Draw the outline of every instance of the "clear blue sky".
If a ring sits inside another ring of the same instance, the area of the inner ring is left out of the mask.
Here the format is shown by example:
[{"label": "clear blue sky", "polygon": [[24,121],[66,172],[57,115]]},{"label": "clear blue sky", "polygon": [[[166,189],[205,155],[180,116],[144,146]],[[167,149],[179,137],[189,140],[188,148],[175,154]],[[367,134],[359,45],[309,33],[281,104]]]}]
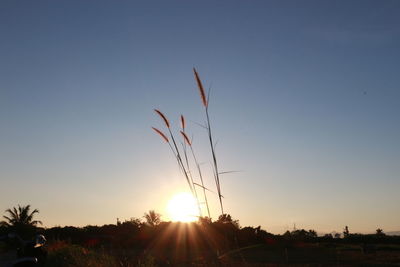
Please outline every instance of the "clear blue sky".
[{"label": "clear blue sky", "polygon": [[[209,165],[208,148],[204,142],[205,132],[195,124],[205,121],[192,71],[196,66],[205,85],[212,88],[210,108],[221,169],[243,171],[222,177],[222,190],[227,211],[244,225],[260,225],[269,232],[280,233],[295,226],[321,232],[340,231],[347,224],[352,232],[371,232],[380,227],[387,231],[400,230],[400,117],[400,3],[396,1],[20,1],[3,0],[0,7],[0,211],[18,204],[30,204],[41,211],[39,218],[47,226],[115,223],[117,218],[141,217],[149,208],[164,213],[165,205],[174,193],[188,189],[167,147],[151,130],[150,126],[163,127],[151,109],[160,108],[177,126],[179,114],[185,114],[198,145],[198,151],[205,168]],[[217,217],[217,203],[213,202],[213,215]],[[212,179],[208,177],[207,183],[212,187]]]}]

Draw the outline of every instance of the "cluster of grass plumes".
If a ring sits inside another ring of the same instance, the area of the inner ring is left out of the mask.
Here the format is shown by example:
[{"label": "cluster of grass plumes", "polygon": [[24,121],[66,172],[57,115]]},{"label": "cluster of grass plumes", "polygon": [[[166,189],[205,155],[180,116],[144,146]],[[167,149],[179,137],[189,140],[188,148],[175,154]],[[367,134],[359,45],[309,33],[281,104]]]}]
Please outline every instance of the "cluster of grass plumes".
[{"label": "cluster of grass plumes", "polygon": [[[170,139],[160,130],[154,127],[151,128],[159,135],[160,135],[169,146],[174,156],[178,163],[178,165],[183,174],[190,189],[193,195],[197,196],[196,190],[194,187],[194,182],[192,177],[190,173],[188,160],[186,152],[185,145],[183,151],[184,158],[182,160],[182,153],[177,144],[176,139],[171,129],[169,121],[165,115],[157,109],[153,109],[160,117],[164,122],[169,134]],[[181,119],[183,123],[185,119]],[[199,211],[201,210],[199,206]],[[182,125],[184,126],[184,122]],[[183,116],[180,117],[183,118]]]},{"label": "cluster of grass plumes", "polygon": [[[157,128],[153,127],[152,128],[169,146],[174,156],[178,163],[178,165],[184,176],[191,192],[197,200],[200,217],[202,214],[201,203],[205,203],[208,217],[211,217],[209,204],[207,196],[207,191],[214,192],[205,186],[203,174],[194,149],[192,140],[189,137],[186,131],[186,121],[183,115],[180,116],[181,130],[180,128],[181,142],[181,149],[177,144],[176,138],[171,129],[171,125],[166,115],[159,110],[155,109],[156,113],[162,120],[168,133],[168,137],[164,132]],[[197,70],[193,69],[195,79],[201,98],[201,102],[204,108],[206,120],[206,124],[204,127],[207,131],[208,139],[210,146],[211,155],[212,159],[213,173],[217,196],[220,204],[221,214],[224,214],[224,210],[223,206],[220,179],[220,173],[218,169],[218,163],[216,155],[211,126],[209,112],[209,91],[207,95]],[[197,171],[197,180],[200,182],[196,182],[191,168],[190,160],[188,156],[187,148],[189,148],[191,157]],[[196,192],[199,187],[203,194],[204,202],[199,200],[199,194]]]}]

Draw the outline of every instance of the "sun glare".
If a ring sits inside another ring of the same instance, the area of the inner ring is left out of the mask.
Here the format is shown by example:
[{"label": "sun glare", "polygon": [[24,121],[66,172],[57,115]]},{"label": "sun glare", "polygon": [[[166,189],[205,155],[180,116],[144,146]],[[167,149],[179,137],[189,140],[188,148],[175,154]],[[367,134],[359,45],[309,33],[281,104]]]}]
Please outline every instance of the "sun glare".
[{"label": "sun glare", "polygon": [[190,222],[196,221],[198,219],[199,213],[196,201],[192,194],[185,192],[174,195],[168,203],[167,207],[167,211],[171,221]]}]

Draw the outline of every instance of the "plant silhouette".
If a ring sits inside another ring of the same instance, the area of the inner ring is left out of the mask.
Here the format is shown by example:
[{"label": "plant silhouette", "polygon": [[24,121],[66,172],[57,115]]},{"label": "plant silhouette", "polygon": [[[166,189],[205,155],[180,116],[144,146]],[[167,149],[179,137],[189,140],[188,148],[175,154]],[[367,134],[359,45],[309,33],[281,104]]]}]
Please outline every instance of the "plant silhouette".
[{"label": "plant silhouette", "polygon": [[22,206],[18,205],[18,208],[14,207],[12,209],[8,209],[4,212],[8,213],[8,216],[4,215],[3,217],[5,220],[0,223],[3,226],[9,227],[30,226],[36,227],[38,224],[42,224],[42,222],[38,220],[33,220],[34,215],[40,212],[36,208],[32,211],[29,210],[31,209],[30,205]]},{"label": "plant silhouette", "polygon": [[[200,218],[202,215],[201,203],[195,187],[199,187],[203,190],[204,204],[206,205],[208,217],[211,217],[209,204],[206,191],[213,192],[206,187],[205,186],[201,169],[192,145],[192,141],[187,134],[185,118],[182,114],[180,117],[181,127],[180,132],[182,136],[182,152],[180,151],[175,137],[171,129],[171,125],[167,117],[159,109],[154,109],[154,110],[164,123],[168,134],[166,134],[157,128],[153,127],[152,128],[169,146],[177,161],[180,169],[184,175],[192,194],[193,194],[196,199]],[[220,206],[222,216],[224,212],[223,204],[222,200],[223,196],[221,192],[220,175],[221,174],[230,172],[219,172],[218,163],[215,149],[216,143],[212,140],[214,140],[211,127],[209,112],[209,98],[210,90],[208,90],[208,95],[204,88],[201,80],[195,68],[193,68],[193,71],[206,116],[206,125],[200,125],[207,130],[208,139],[211,151],[213,175]],[[189,159],[187,153],[187,147],[189,147],[193,158],[193,160],[198,172],[200,183],[194,181],[193,173],[190,169]]]},{"label": "plant silhouette", "polygon": [[154,226],[152,227],[159,225],[161,221],[161,215],[153,210],[151,210],[147,213],[145,213],[143,217],[145,218],[146,222],[149,226]]}]

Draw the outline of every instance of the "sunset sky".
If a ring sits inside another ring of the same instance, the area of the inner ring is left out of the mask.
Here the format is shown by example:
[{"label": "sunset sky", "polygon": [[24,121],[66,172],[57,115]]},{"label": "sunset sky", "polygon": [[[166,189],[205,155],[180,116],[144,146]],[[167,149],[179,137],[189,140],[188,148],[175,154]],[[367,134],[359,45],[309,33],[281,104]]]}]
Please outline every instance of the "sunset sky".
[{"label": "sunset sky", "polygon": [[[157,107],[169,117],[174,128],[179,128],[179,114],[184,114],[205,172],[207,185],[213,189],[213,180],[207,171],[211,162],[205,129],[197,125],[205,120],[192,69],[196,67],[206,88],[211,87],[210,111],[221,171],[241,171],[220,176],[225,208],[243,226],[260,226],[269,232],[281,233],[295,226],[320,232],[340,231],[348,224],[350,232],[373,232],[379,227],[386,231],[400,230],[400,1],[139,1],[20,1],[2,0],[0,7],[0,211],[18,205],[28,204],[40,210],[38,217],[48,227],[59,225],[102,225],[142,215],[153,208],[167,219],[166,208],[169,199],[188,188],[167,145],[151,130],[152,126],[162,129],[164,125],[152,110]],[[216,196],[211,194],[212,218],[217,219],[219,210]]]}]

